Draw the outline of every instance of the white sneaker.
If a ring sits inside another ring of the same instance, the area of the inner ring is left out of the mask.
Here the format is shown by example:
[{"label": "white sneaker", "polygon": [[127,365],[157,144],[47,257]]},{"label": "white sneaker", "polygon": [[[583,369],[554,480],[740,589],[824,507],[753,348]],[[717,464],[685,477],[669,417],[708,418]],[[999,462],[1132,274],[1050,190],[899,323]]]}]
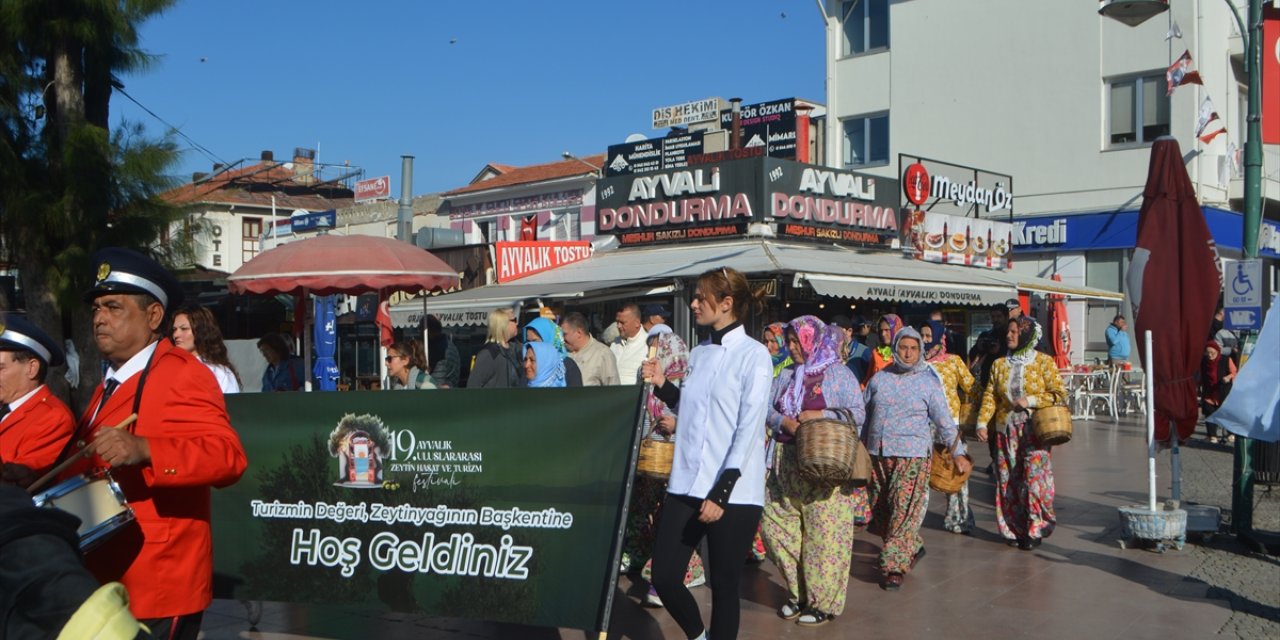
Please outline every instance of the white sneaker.
[{"label": "white sneaker", "polygon": [[686,586],[690,588],[701,586],[706,583],[706,578],[704,573],[693,578]]}]

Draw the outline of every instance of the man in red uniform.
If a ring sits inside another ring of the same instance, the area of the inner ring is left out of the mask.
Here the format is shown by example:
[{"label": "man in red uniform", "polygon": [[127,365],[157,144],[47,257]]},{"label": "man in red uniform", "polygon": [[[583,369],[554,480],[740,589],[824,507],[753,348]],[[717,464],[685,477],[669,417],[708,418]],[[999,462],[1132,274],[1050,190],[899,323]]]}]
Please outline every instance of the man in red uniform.
[{"label": "man in red uniform", "polygon": [[69,409],[44,384],[49,368],[61,365],[65,360],[62,348],[44,332],[20,315],[7,313],[0,327],[0,460],[3,464],[0,482],[16,484],[25,487],[51,467],[70,438],[75,427],[75,421]]},{"label": "man in red uniform", "polygon": [[[174,346],[166,336],[167,315],[181,302],[182,291],[176,279],[155,261],[131,250],[114,248],[96,254],[97,281],[85,296],[92,306],[94,338],[108,368],[83,417],[72,448],[86,442],[92,455],[71,470],[76,473],[109,467],[135,514],[136,524],[123,529],[88,554],[85,562],[101,581],[119,580],[129,591],[131,612],[159,638],[197,638],[203,611],[212,599],[212,548],[210,524],[210,487],[227,487],[238,480],[247,466],[244,449],[230,424],[220,388],[209,369],[191,354]],[[114,428],[135,413],[137,420],[126,428]]]}]

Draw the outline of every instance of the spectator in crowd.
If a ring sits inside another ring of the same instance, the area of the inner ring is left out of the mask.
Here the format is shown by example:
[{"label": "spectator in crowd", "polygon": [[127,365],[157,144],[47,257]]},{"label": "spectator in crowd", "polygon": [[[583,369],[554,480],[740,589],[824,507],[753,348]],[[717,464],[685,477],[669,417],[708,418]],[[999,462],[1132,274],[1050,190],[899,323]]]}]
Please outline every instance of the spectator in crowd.
[{"label": "spectator in crowd", "polygon": [[1066,391],[1053,358],[1034,349],[1042,334],[1040,325],[1027,316],[1010,320],[1007,329],[1007,356],[999,359],[993,364],[989,383],[985,388],[978,421],[978,439],[985,441],[989,439],[987,424],[994,418],[997,446],[996,471],[996,520],[999,533],[1011,545],[1030,551],[1053,532],[1056,522],[1054,507],[1054,487],[1050,451],[1035,437],[1030,418],[1031,412],[1038,408],[1065,404]]},{"label": "spectator in crowd", "polygon": [[287,391],[294,391],[302,389],[306,379],[304,362],[300,357],[292,355],[288,343],[279,333],[271,333],[260,339],[257,344],[259,351],[268,364],[262,378],[262,392]]},{"label": "spectator in crowd", "polygon": [[866,374],[866,378],[862,379],[862,384],[865,388],[871,378],[879,371],[888,367],[893,362],[894,356],[893,345],[896,334],[904,327],[904,323],[898,315],[890,313],[882,315],[878,325],[879,346],[875,348],[871,355],[871,365]]},{"label": "spectator in crowd", "polygon": [[535,388],[560,388],[565,387],[564,364],[563,359],[553,346],[544,342],[530,342],[525,344],[524,370],[528,386]]},{"label": "spectator in crowd", "polygon": [[866,339],[870,332],[870,327],[868,322],[860,316],[851,319],[847,316],[837,315],[832,318],[832,323],[844,331],[845,339],[845,364],[860,382],[864,379],[872,365],[872,349],[866,345]]},{"label": "spectator in crowd", "polygon": [[[992,328],[980,333],[969,353],[969,364],[971,371],[975,371],[978,393],[985,389],[989,381],[991,367],[995,361],[1007,352],[1006,340],[1009,321],[1011,311],[1007,303],[995,305],[990,309]],[[991,463],[984,470],[990,475],[994,472],[997,449],[995,438],[989,438],[987,442]]]},{"label": "spectator in crowd", "polygon": [[385,358],[388,374],[387,388],[394,390],[403,389],[433,389],[437,388],[428,373],[426,360],[421,344],[415,339],[403,339],[394,343],[389,347]]},{"label": "spectator in crowd", "polygon": [[525,373],[522,362],[523,358],[516,349],[514,339],[518,330],[517,322],[511,310],[506,308],[496,308],[489,313],[486,342],[476,355],[467,384],[467,388],[505,388],[525,386]]},{"label": "spectator in crowd", "polygon": [[444,331],[438,316],[428,315],[426,320],[427,332],[427,364],[433,384],[439,388],[452,388],[458,386],[461,370],[461,360],[459,352],[452,340]]},{"label": "spectator in crowd", "polygon": [[786,339],[796,366],[783,371],[773,382],[767,422],[773,437],[774,463],[766,481],[766,500],[762,521],[767,553],[783,575],[789,598],[777,614],[802,626],[821,626],[844,612],[856,515],[867,511],[866,488],[847,483],[836,486],[811,482],[800,473],[800,459],[793,439],[802,421],[825,418],[848,421],[856,433],[864,423],[865,409],[859,382],[841,360],[840,349],[847,335],[836,325],[827,325],[815,316],[801,316],[787,324]]},{"label": "spectator in crowd", "polygon": [[573,387],[583,387],[583,378],[579,367],[575,361],[569,357],[561,328],[551,320],[541,316],[529,322],[525,328],[525,342],[545,342],[551,344],[561,356],[564,362],[566,386]]},{"label": "spectator in crowd", "polygon": [[1108,365],[1118,366],[1127,362],[1130,356],[1130,343],[1128,334],[1126,330],[1127,326],[1126,320],[1122,314],[1117,314],[1110,325],[1106,328],[1105,335],[1108,351]]},{"label": "spectator in crowd", "polygon": [[619,384],[616,360],[609,348],[591,336],[586,317],[577,312],[570,312],[560,321],[565,345],[569,352],[570,357],[576,364],[580,372],[583,386],[603,386]]},{"label": "spectator in crowd", "polygon": [[[948,353],[945,329],[941,320],[931,320],[919,329],[924,344],[925,358],[940,380],[953,420],[960,424],[961,398],[969,398],[974,391],[975,379],[967,366],[958,356]],[[974,518],[969,506],[967,481],[957,493],[948,495],[948,505],[944,520],[944,528],[953,533],[970,534],[974,526]]]},{"label": "spectator in crowd", "polygon": [[647,334],[655,325],[671,325],[671,312],[664,306],[660,304],[648,304],[643,307],[642,312],[642,328]]},{"label": "spectator in crowd", "polygon": [[[1214,414],[1230,392],[1237,370],[1234,361],[1223,353],[1223,347],[1217,342],[1210,340],[1206,345],[1201,364],[1199,380],[1201,399],[1201,408],[1205,419]],[[1213,443],[1219,442],[1218,429],[1217,425],[1206,421],[1206,430],[1209,441]]]},{"label": "spectator in crowd", "polygon": [[[872,377],[866,388],[867,423],[862,436],[872,458],[872,476],[869,489],[872,508],[870,530],[884,539],[879,559],[882,576],[881,587],[887,591],[897,591],[902,587],[906,575],[925,554],[920,528],[927,510],[929,469],[934,442],[954,443],[957,432],[945,394],[924,357],[921,335],[908,326],[895,333],[893,344],[895,358],[890,366]],[[953,453],[957,467],[964,472],[970,465],[961,441]]]},{"label": "spectator in crowd", "polygon": [[619,333],[618,337],[609,347],[614,355],[621,384],[626,385],[636,384],[640,367],[647,356],[647,337],[643,327],[640,308],[635,303],[627,303],[616,313],[616,323]]},{"label": "spectator in crowd", "polygon": [[1229,358],[1239,363],[1238,339],[1234,332],[1224,327],[1225,313],[1223,305],[1219,305],[1216,309],[1209,339],[1219,343],[1221,350],[1221,355]]},{"label": "spectator in crowd", "polygon": [[787,347],[785,333],[786,323],[771,323],[765,327],[762,341],[769,351],[773,366],[773,376],[775,380],[781,372],[793,364],[793,360]]},{"label": "spectator in crowd", "polygon": [[174,314],[172,338],[176,346],[193,354],[211,370],[224,394],[240,392],[241,387],[238,373],[229,359],[226,347],[218,324],[212,313],[206,308],[197,304],[186,304],[179,308]]}]

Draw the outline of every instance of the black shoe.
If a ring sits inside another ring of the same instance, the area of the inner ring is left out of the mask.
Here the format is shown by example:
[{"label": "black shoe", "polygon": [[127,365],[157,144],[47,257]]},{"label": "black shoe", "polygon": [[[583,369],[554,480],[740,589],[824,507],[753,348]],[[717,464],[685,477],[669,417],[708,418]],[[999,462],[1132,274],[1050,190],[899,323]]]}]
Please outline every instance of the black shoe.
[{"label": "black shoe", "polygon": [[1022,550],[1031,550],[1039,544],[1033,542],[1033,540],[1029,538],[1021,538],[1018,542],[1018,548]]},{"label": "black shoe", "polygon": [[881,588],[887,591],[897,591],[901,589],[904,581],[904,575],[900,573],[890,573],[885,575],[880,584]]},{"label": "black shoe", "polygon": [[923,558],[926,554],[926,549],[922,546],[913,556],[910,566],[911,569],[914,569],[919,560]]},{"label": "black shoe", "polygon": [[1006,544],[1011,547],[1021,547],[1021,539],[1014,539],[1012,540],[1006,540]]},{"label": "black shoe", "polygon": [[989,464],[982,470],[988,475],[994,475],[994,464]]}]

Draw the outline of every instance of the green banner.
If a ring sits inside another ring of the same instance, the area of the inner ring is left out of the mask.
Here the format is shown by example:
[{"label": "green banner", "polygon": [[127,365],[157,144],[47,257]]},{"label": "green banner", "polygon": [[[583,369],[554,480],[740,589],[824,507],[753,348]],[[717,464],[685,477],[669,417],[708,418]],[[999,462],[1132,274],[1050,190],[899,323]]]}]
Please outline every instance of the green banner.
[{"label": "green banner", "polygon": [[248,454],[249,468],[241,482],[213,494],[215,583],[221,585],[219,597],[318,604],[374,612],[393,611],[599,631],[616,581],[615,549],[635,443],[639,392],[635,386],[594,388],[247,394],[227,396],[228,412]]}]

